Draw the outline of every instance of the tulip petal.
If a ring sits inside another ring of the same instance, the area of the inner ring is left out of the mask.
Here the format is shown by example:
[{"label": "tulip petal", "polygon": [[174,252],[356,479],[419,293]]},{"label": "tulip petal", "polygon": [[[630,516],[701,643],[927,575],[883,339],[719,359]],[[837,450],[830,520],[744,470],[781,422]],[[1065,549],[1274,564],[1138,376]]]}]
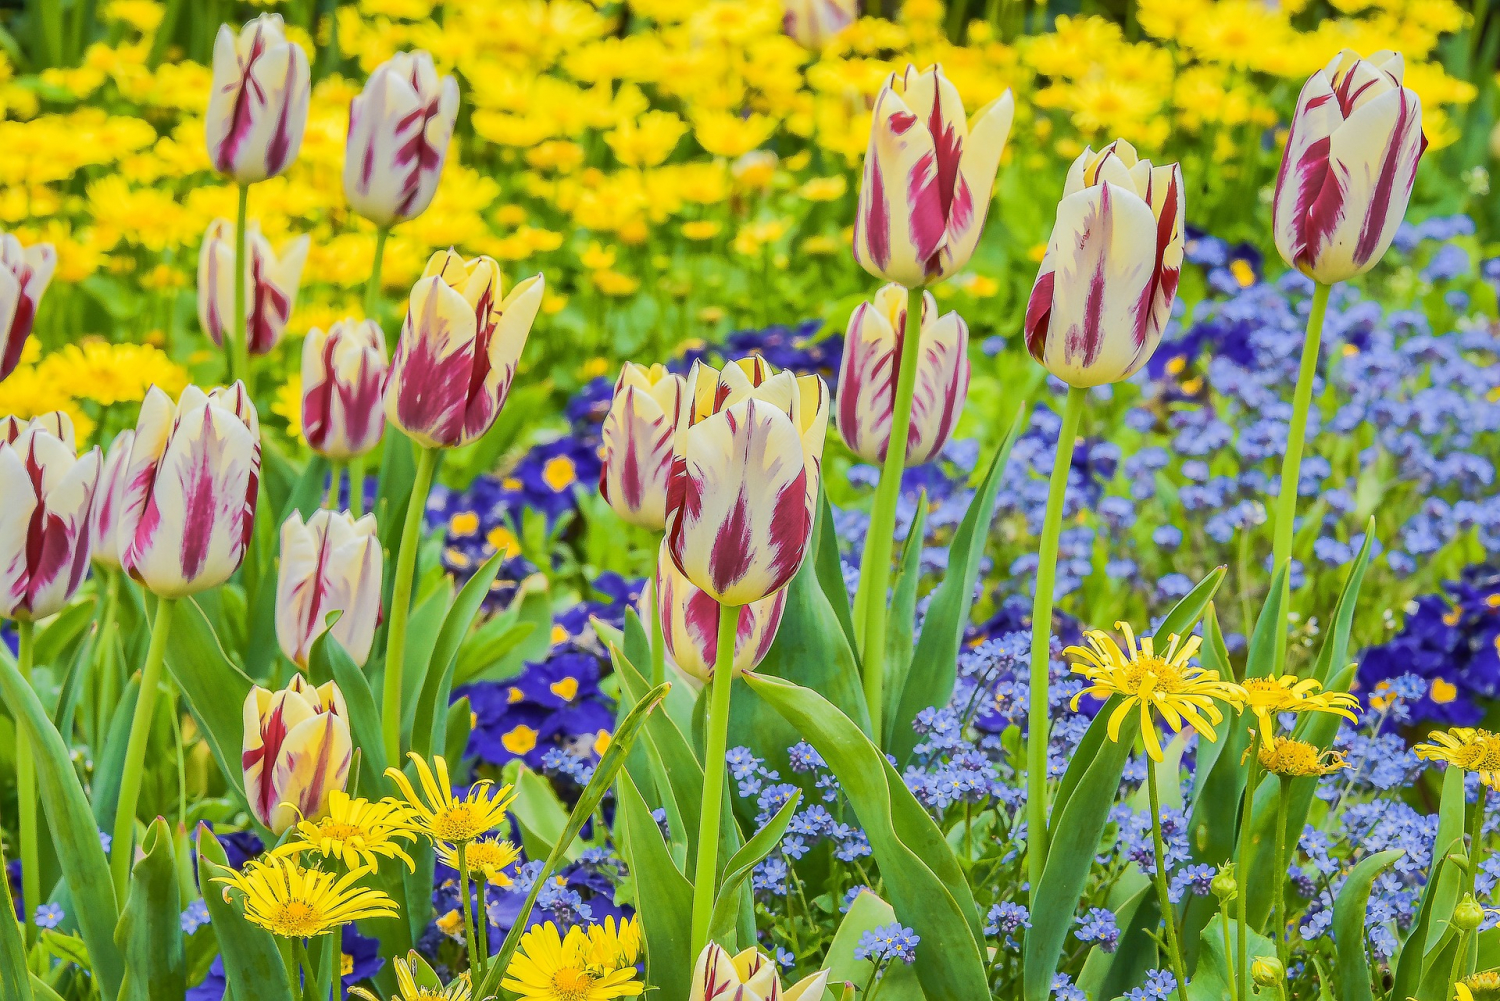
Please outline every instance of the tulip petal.
[{"label": "tulip petal", "polygon": [[946,231],[934,138],[924,122],[901,100],[889,80],[877,99],[854,227],[854,257],[867,270],[910,287],[926,282],[928,263],[941,247]]}]

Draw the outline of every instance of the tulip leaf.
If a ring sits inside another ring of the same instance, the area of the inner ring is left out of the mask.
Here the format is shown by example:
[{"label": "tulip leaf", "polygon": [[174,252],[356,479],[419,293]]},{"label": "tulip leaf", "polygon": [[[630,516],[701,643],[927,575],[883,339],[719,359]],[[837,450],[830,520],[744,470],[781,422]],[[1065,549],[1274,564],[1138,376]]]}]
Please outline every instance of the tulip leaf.
[{"label": "tulip leaf", "polygon": [[[558,842],[567,824],[568,813],[549,782],[520,762],[513,784],[516,797],[510,810],[520,825],[525,851],[529,858],[542,857],[549,853]],[[576,861],[578,851],[575,847],[567,857]]]},{"label": "tulip leaf", "polygon": [[928,503],[925,488],[920,494],[913,519],[909,525],[893,587],[887,625],[884,693],[882,715],[887,724],[882,743],[889,747],[890,725],[896,717],[914,652],[914,631],[917,596],[922,574],[922,564]]},{"label": "tulip leaf", "polygon": [[864,731],[818,693],[779,679],[750,674],[744,677],[755,693],[778,711],[820,753],[838,779],[865,831],[898,918],[917,932],[924,945],[917,950],[915,969],[925,995],[932,1001],[965,1001],[988,996],[989,989],[981,953],[982,931],[971,892],[954,855],[937,827]]},{"label": "tulip leaf", "polygon": [[1004,471],[1016,439],[1030,421],[1024,401],[1003,443],[996,452],[949,545],[945,577],[929,597],[924,623],[897,703],[898,711],[886,717],[887,742],[883,745],[903,765],[920,739],[911,724],[924,708],[947,705],[956,679],[958,650],[969,621],[974,592]]},{"label": "tulip leaf", "polygon": [[476,997],[487,997],[497,994],[501,975],[515,950],[541,889],[556,869],[584,825],[591,817],[606,793],[613,785],[634,742],[648,717],[665,698],[670,685],[664,684],[652,689],[620,723],[609,745],[601,756],[592,777],[580,795],[563,831],[549,853],[511,927],[483,981],[473,992]]},{"label": "tulip leaf", "polygon": [[[741,893],[754,867],[767,857],[779,844],[801,798],[800,791],[791,795],[773,817],[763,826],[737,851],[724,864],[722,879],[714,902],[710,924],[709,938],[722,944],[732,942],[743,899]],[[747,946],[753,943],[741,943]]]},{"label": "tulip leaf", "polygon": [[133,868],[125,907],[116,932],[116,942],[127,958],[126,986],[121,990],[121,997],[150,1001],[159,998],[182,998],[187,986],[186,960],[180,921],[180,894],[172,833],[165,820],[159,817],[150,826],[141,844],[142,857]]},{"label": "tulip leaf", "polygon": [[1406,852],[1401,849],[1389,849],[1369,856],[1360,861],[1349,874],[1335,900],[1332,930],[1336,946],[1342,998],[1346,1001],[1371,1001],[1372,995],[1365,926],[1368,900],[1374,880]]},{"label": "tulip leaf", "polygon": [[847,588],[838,547],[838,539],[833,527],[833,515],[824,484],[819,480],[819,510],[810,551],[818,582],[845,636],[850,650],[857,651],[858,645]]},{"label": "tulip leaf", "polygon": [[219,767],[231,788],[243,799],[245,790],[241,760],[243,741],[243,705],[253,686],[251,680],[230,661],[216,637],[212,624],[194,598],[179,599],[173,616],[165,653],[165,665],[182,694]]},{"label": "tulip leaf", "polygon": [[650,811],[627,772],[621,771],[617,779],[618,806],[622,816],[618,826],[624,830],[623,846],[627,865],[634,878],[637,914],[642,926],[647,979],[662,1001],[687,1001],[691,978],[685,974],[692,969],[695,958],[690,949],[693,887],[674,864]]},{"label": "tulip leaf", "polygon": [[[874,972],[874,965],[869,959],[855,959],[854,954],[864,933],[897,921],[892,906],[868,889],[862,889],[850,904],[826,952],[824,962],[830,986],[842,983],[866,984]],[[922,1001],[923,995],[911,966],[898,962],[887,964],[881,977],[879,996],[887,1001]]]},{"label": "tulip leaf", "polygon": [[1347,665],[1349,644],[1354,616],[1363,580],[1376,538],[1373,516],[1367,526],[1364,542],[1346,578],[1332,618],[1333,628],[1328,632],[1311,675],[1316,680],[1326,685],[1331,673],[1342,670]]},{"label": "tulip leaf", "polygon": [[118,801],[130,729],[139,692],[139,677],[133,677],[127,682],[113,715],[103,748],[97,754],[90,791],[93,798],[92,807],[99,830],[112,831]]},{"label": "tulip leaf", "polygon": [[446,716],[459,650],[478,614],[505,557],[505,551],[501,548],[482,564],[458,592],[451,604],[439,630],[423,677],[411,734],[411,749],[424,757],[431,756],[434,747],[441,749],[445,742]]},{"label": "tulip leaf", "polygon": [[1227,566],[1221,565],[1211,571],[1181,599],[1171,609],[1153,635],[1154,646],[1159,651],[1165,651],[1173,635],[1185,641],[1205,613],[1227,573]]},{"label": "tulip leaf", "polygon": [[1394,982],[1387,996],[1393,998],[1409,998],[1416,995],[1431,952],[1441,944],[1456,901],[1459,868],[1448,856],[1453,853],[1463,854],[1466,796],[1463,770],[1449,766],[1445,771],[1438,813],[1438,831],[1433,843],[1428,878],[1421,897],[1415,921],[1403,942],[1394,966]]},{"label": "tulip leaf", "polygon": [[[381,465],[378,478],[377,492],[373,509],[377,515],[380,540],[385,551],[393,556],[399,546],[407,506],[412,497],[416,474],[416,461],[415,448],[411,439],[400,433],[388,433],[384,435]],[[384,607],[389,608],[389,597],[394,575],[388,571],[384,578]]]},{"label": "tulip leaf", "polygon": [[91,808],[74,769],[66,742],[53,726],[34,691],[21,676],[7,650],[0,658],[0,693],[17,723],[17,730],[31,740],[40,795],[57,855],[73,902],[78,927],[90,955],[100,991],[105,1001],[116,1001],[124,973],[124,959],[112,939],[119,912],[108,865]]},{"label": "tulip leaf", "polygon": [[270,932],[250,923],[243,914],[241,891],[213,882],[214,878],[231,874],[223,848],[210,830],[200,826],[198,836],[198,881],[219,945],[229,991],[234,998],[261,1001],[293,1001],[293,990],[274,937]]},{"label": "tulip leaf", "polygon": [[381,727],[381,716],[367,678],[328,628],[315,641],[309,653],[309,672],[316,679],[332,679],[344,697],[353,744],[361,750],[361,771],[360,786],[376,798],[375,790],[386,790],[385,772],[387,765]]},{"label": "tulip leaf", "polygon": [[[12,897],[8,878],[0,878],[0,998],[31,1001],[33,994],[27,972],[27,951],[21,926],[16,917],[16,907]],[[0,873],[5,871],[4,856],[0,853]]]}]

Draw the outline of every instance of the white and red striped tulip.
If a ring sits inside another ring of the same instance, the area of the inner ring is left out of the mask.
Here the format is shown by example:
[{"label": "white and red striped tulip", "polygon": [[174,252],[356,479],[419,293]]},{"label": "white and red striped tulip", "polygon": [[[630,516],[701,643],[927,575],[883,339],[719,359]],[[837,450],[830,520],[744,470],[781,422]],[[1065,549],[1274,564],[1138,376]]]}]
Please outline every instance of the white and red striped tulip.
[{"label": "white and red striped tulip", "polygon": [[356,520],[350,513],[318,510],[305,522],[296,510],[281,527],[281,556],[276,596],[276,632],[283,653],[300,667],[306,668],[313,644],[327,629],[326,618],[334,610],[341,614],[330,630],[354,662],[362,666],[367,659],[381,614],[382,550],[373,513]]},{"label": "white and red striped tulip", "polygon": [[134,430],[126,429],[118,434],[110,446],[105,458],[90,515],[89,524],[91,557],[96,564],[109,569],[120,569],[118,527],[126,490],[129,462],[135,435]]},{"label": "white and red striped tulip", "polygon": [[1126,380],[1146,363],[1160,341],[1176,293],[1184,248],[1185,193],[1179,164],[1154,166],[1123,140],[1116,140],[1097,152],[1087,148],[1072,164],[1049,242],[1025,313],[1026,344],[1032,356],[1057,378],[1074,387],[1089,387]]},{"label": "white and red striped tulip", "polygon": [[259,686],[253,687],[243,706],[242,766],[245,790],[253,815],[276,835],[282,833],[303,818],[315,820],[325,814],[332,791],[344,789],[353,755],[346,705],[337,685],[331,682],[317,688],[297,673],[283,690],[273,692]]},{"label": "white and red striped tulip", "polygon": [[486,256],[468,262],[451,250],[434,254],[411,293],[406,318],[394,352],[386,388],[386,418],[419,443],[428,447],[452,448],[477,440],[491,427],[506,401],[518,361],[543,298],[544,280],[540,274],[521,281],[501,300],[501,276],[498,263]]},{"label": "white and red striped tulip", "polygon": [[[657,600],[667,657],[691,680],[702,684],[712,680],[717,651],[719,603],[698,588],[677,569],[663,539],[652,583],[642,591],[641,612],[643,620],[650,621],[651,601]],[[766,597],[739,607],[733,666],[736,675],[753,670],[769,652],[781,620],[787,591],[783,588]]]},{"label": "white and red striped tulip", "polygon": [[458,85],[452,76],[439,77],[430,54],[421,50],[396,54],[372,71],[361,93],[351,103],[343,177],[344,192],[353,210],[383,228],[413,218],[426,210],[436,191],[459,107]]},{"label": "white and red striped tulip", "polygon": [[50,281],[56,266],[56,251],[51,243],[39,243],[25,248],[13,234],[0,233],[0,381],[9,376],[19,362],[25,342],[31,332],[39,303]]},{"label": "white and red striped tulip", "polygon": [[854,259],[873,276],[911,287],[940,281],[964,267],[975,249],[986,218],[994,181],[1014,117],[1014,98],[1009,90],[966,119],[962,97],[936,64],[922,72],[909,64],[902,75],[890,74],[876,100],[853,234]]},{"label": "white and red striped tulip", "polygon": [[784,0],[783,32],[808,49],[816,51],[821,49],[844,29],[858,18],[859,13],[857,0]]},{"label": "white and red striped tulip", "polygon": [[828,390],[820,377],[777,373],[759,356],[733,362],[720,371],[696,362],[687,379],[688,402],[679,417],[667,503],[666,540],[675,565],[692,583],[722,604],[742,605],[765,598],[785,585],[798,570],[810,539],[828,414]]},{"label": "white and red striped tulip", "polygon": [[207,394],[194,385],[187,386],[176,405],[157,387],[150,388],[142,404],[126,473],[126,481],[117,528],[120,566],[132,577],[159,596],[175,598],[199,592],[225,582],[241,564],[252,530],[260,469],[259,417],[241,382],[213,390]]},{"label": "white and red striped tulip", "polygon": [[75,447],[76,437],[71,419],[64,411],[49,411],[30,418],[11,416],[0,417],[0,443],[14,442],[20,434],[33,424],[39,425],[53,436]]},{"label": "white and red striped tulip", "polygon": [[314,327],[303,341],[301,369],[302,388],[301,419],[303,437],[313,450],[329,458],[342,461],[368,453],[379,443],[385,428],[383,397],[388,368],[383,331],[375,321],[346,319],[333,323],[326,332]]},{"label": "white and red striped tulip", "polygon": [[1371,269],[1386,252],[1406,212],[1419,160],[1428,145],[1421,127],[1421,103],[1416,93],[1403,86],[1404,62],[1399,52],[1381,51],[1365,60],[1346,48],[1307,80],[1298,98],[1276,184],[1273,213],[1273,231],[1277,248],[1287,263],[1317,281],[1329,284],[1349,279]]},{"label": "white and red striped tulip", "polygon": [[732,956],[720,945],[711,941],[697,958],[690,988],[690,1001],[820,1001],[827,986],[829,971],[825,970],[809,975],[791,987],[782,989],[776,961],[751,946]]},{"label": "white and red striped tulip", "polygon": [[680,410],[686,399],[686,379],[658,364],[647,367],[626,361],[617,380],[609,411],[602,427],[603,459],[600,475],[600,493],[624,521],[658,531],[665,527],[667,486],[670,476],[674,434]]},{"label": "white and red striped tulip", "polygon": [[97,446],[80,457],[76,453],[69,425],[65,438],[53,433],[59,425],[45,420],[32,420],[11,440],[0,441],[0,618],[39,619],[61,611],[86,576],[89,558],[89,513],[100,476],[101,456]]},{"label": "white and red striped tulip", "polygon": [[[258,356],[269,353],[283,337],[293,308],[309,248],[309,237],[304,234],[289,242],[278,256],[255,223],[250,223],[246,235],[246,332],[248,353]],[[211,223],[201,246],[198,273],[198,306],[200,325],[216,344],[222,345],[226,331],[233,332],[235,225],[226,219],[216,219]]]},{"label": "white and red striped tulip", "polygon": [[208,155],[213,168],[242,186],[281,174],[298,156],[308,115],[310,95],[310,74],[307,56],[300,46],[286,39],[283,18],[278,14],[266,13],[245,24],[237,35],[228,25],[221,25],[214,47],[212,89],[204,121]]},{"label": "white and red striped tulip", "polygon": [[924,293],[919,338],[914,350],[903,348],[908,300],[907,288],[890,283],[877,291],[872,301],[859,303],[848,322],[837,386],[837,417],[839,431],[852,452],[871,463],[883,463],[889,446],[899,368],[896,359],[917,365],[905,462],[908,468],[932,461],[951,437],[963,408],[970,380],[970,364],[967,354],[968,329],[956,311],[938,317],[936,301],[930,292]]}]

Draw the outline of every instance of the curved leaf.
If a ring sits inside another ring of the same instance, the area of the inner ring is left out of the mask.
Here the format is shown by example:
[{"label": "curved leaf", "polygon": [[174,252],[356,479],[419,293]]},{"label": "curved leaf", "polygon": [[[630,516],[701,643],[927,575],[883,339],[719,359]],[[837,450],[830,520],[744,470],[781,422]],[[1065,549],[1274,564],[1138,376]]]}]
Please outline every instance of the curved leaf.
[{"label": "curved leaf", "polygon": [[1374,879],[1405,853],[1403,849],[1389,849],[1369,856],[1356,865],[1341,888],[1335,901],[1332,930],[1336,945],[1342,997],[1346,1001],[1372,1001],[1365,926],[1368,899]]},{"label": "curved leaf", "polygon": [[253,685],[249,677],[231,662],[223,650],[212,625],[195,598],[185,598],[177,602],[165,651],[165,666],[185,698],[192,714],[227,782],[243,801],[244,795],[241,755],[243,736],[243,704]]},{"label": "curved leaf", "polygon": [[121,918],[116,938],[128,961],[127,980],[130,987],[120,993],[145,1001],[164,1001],[183,998],[186,990],[187,972],[181,921],[180,893],[172,833],[165,820],[158,817],[150,826],[141,844],[143,855],[132,870],[125,910]]},{"label": "curved leaf", "polygon": [[[32,1001],[32,991],[27,972],[27,952],[22,929],[15,916],[16,910],[10,889],[8,878],[0,878],[0,997],[17,1001]],[[0,873],[5,871],[3,853],[0,853]]]},{"label": "curved leaf", "polygon": [[687,1001],[694,958],[690,952],[693,887],[674,864],[650,811],[627,772],[621,771],[617,780],[617,793],[629,869],[633,875],[638,915],[642,925],[648,980],[662,1001]]},{"label": "curved leaf", "polygon": [[200,827],[198,834],[198,877],[201,890],[219,945],[229,990],[235,998],[259,1001],[293,1001],[292,987],[272,933],[250,923],[243,915],[239,892],[212,881],[229,873],[226,856],[217,839],[207,827]]},{"label": "curved leaf", "polygon": [[315,679],[331,678],[338,686],[347,707],[351,736],[361,751],[361,788],[371,793],[387,789],[385,749],[381,727],[381,716],[366,675],[352,660],[330,630],[325,630],[314,643],[309,654],[309,670]]},{"label": "curved leaf", "polygon": [[430,757],[435,746],[440,752],[444,744],[446,715],[459,650],[481,608],[505,556],[505,550],[501,549],[492,555],[470,578],[455,596],[444,619],[426,666],[412,728],[410,748],[424,757]]},{"label": "curved leaf", "polygon": [[739,917],[742,897],[740,891],[755,866],[777,847],[800,800],[800,791],[793,794],[771,819],[725,862],[721,883],[715,900],[710,923],[710,939],[725,942],[735,931],[735,925]]}]

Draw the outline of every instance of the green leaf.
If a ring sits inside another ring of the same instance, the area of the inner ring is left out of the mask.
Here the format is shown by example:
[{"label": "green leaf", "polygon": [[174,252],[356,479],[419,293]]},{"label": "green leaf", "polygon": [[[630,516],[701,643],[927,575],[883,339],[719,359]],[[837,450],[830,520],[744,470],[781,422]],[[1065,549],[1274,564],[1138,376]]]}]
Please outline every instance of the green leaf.
[{"label": "green leaf", "polygon": [[[21,927],[15,916],[16,910],[10,890],[9,878],[0,878],[0,997],[17,1001],[32,1001],[33,994],[27,973],[27,952]],[[0,873],[5,871],[4,856],[0,853]]]},{"label": "green leaf", "polygon": [[309,653],[309,670],[314,678],[332,678],[344,697],[352,739],[361,751],[361,770],[360,787],[374,798],[379,798],[375,791],[387,789],[385,748],[383,739],[381,715],[366,676],[328,628],[316,639]]},{"label": "green leaf", "polygon": [[1347,667],[1350,636],[1360,590],[1376,538],[1374,522],[1372,517],[1366,530],[1364,543],[1345,581],[1333,615],[1333,627],[1326,637],[1311,676],[1325,685],[1331,673]]},{"label": "green leaf", "polygon": [[818,693],[779,679],[752,674],[744,676],[747,683],[817,749],[838,779],[866,833],[898,917],[920,935],[924,946],[917,951],[916,972],[925,995],[933,1001],[969,1001],[989,995],[982,953],[982,930],[972,896],[955,857],[936,824],[916,801],[887,760],[859,727]]},{"label": "green leaf", "polygon": [[721,884],[714,903],[710,925],[709,939],[725,943],[731,941],[740,912],[742,900],[741,892],[755,865],[759,864],[779,843],[800,799],[800,791],[793,794],[769,821],[725,862]]},{"label": "green leaf", "polygon": [[690,950],[693,886],[674,864],[650,811],[628,774],[622,770],[617,779],[617,792],[627,865],[634,879],[637,911],[645,944],[647,979],[663,1001],[687,1001],[694,959]]},{"label": "green leaf", "polygon": [[1284,631],[1286,619],[1286,580],[1288,567],[1284,565],[1274,574],[1266,601],[1258,617],[1248,644],[1246,666],[1246,678],[1263,677],[1272,674],[1275,664],[1275,651]]},{"label": "green leaf", "polygon": [[251,679],[230,661],[219,642],[212,625],[195,598],[179,599],[173,616],[165,654],[165,666],[180,690],[222,773],[232,789],[243,799],[244,793],[241,759],[243,736],[243,705],[253,686]]},{"label": "green leaf", "polygon": [[974,590],[994,514],[995,503],[1012,446],[1030,419],[1024,401],[1005,439],[992,461],[949,545],[946,575],[930,596],[923,626],[900,697],[897,713],[887,715],[887,740],[884,746],[904,765],[919,739],[911,724],[919,712],[929,707],[946,705],[955,684],[958,652],[971,612]]},{"label": "green leaf", "polygon": [[225,854],[215,835],[205,827],[200,827],[198,834],[198,877],[203,899],[209,913],[219,944],[229,990],[235,998],[259,1001],[293,1001],[292,987],[274,937],[270,932],[250,923],[242,912],[242,893],[215,882],[215,878],[230,875]]},{"label": "green leaf", "polygon": [[93,813],[71,762],[68,747],[51,722],[34,692],[21,676],[15,663],[8,656],[0,657],[0,691],[15,720],[32,744],[40,793],[52,839],[73,903],[78,927],[89,952],[104,1001],[116,1000],[124,974],[124,959],[114,943],[113,934],[119,915],[108,864],[99,840]]},{"label": "green leaf", "polygon": [[1447,859],[1450,853],[1463,851],[1464,825],[1466,801],[1463,769],[1450,767],[1445,771],[1438,815],[1438,830],[1433,847],[1429,878],[1422,895],[1416,918],[1396,960],[1393,986],[1387,997],[1406,998],[1415,996],[1431,951],[1440,945],[1457,899],[1459,868]]},{"label": "green leaf", "polygon": [[1341,990],[1344,1001],[1371,1001],[1372,996],[1365,927],[1367,904],[1374,879],[1405,854],[1403,849],[1389,849],[1369,856],[1360,861],[1349,874],[1335,901],[1332,928],[1336,946]]},{"label": "green leaf", "polygon": [[[528,858],[543,857],[551,852],[560,839],[567,825],[568,813],[549,782],[522,764],[519,768],[514,784],[516,797],[510,809],[521,825],[524,845]],[[578,857],[579,849],[572,847],[566,857],[572,862]]]},{"label": "green leaf", "polygon": [[1227,566],[1221,565],[1210,572],[1185,596],[1172,608],[1153,635],[1153,641],[1157,650],[1164,650],[1173,635],[1186,639],[1204,614],[1227,573]]},{"label": "green leaf", "polygon": [[158,817],[150,826],[141,844],[143,855],[132,870],[127,901],[117,930],[116,942],[127,958],[127,978],[131,993],[122,990],[122,997],[131,996],[144,1001],[183,997],[186,989],[186,962],[181,925],[180,893],[172,833],[164,819]]},{"label": "green leaf", "polygon": [[914,653],[914,629],[915,611],[921,577],[921,558],[924,546],[927,509],[927,495],[925,489],[920,494],[915,513],[905,541],[892,590],[887,629],[886,672],[882,713],[883,719],[892,720],[898,711],[898,703],[905,686]]},{"label": "green leaf", "polygon": [[443,747],[446,717],[458,652],[480,610],[504,558],[504,550],[493,554],[470,578],[458,592],[447,612],[428,661],[418,700],[411,738],[411,749],[424,757],[430,757],[434,747]]},{"label": "green leaf", "polygon": [[[862,889],[850,904],[826,952],[823,965],[829,972],[828,983],[836,992],[838,983],[852,983],[862,988],[874,973],[874,964],[867,959],[854,959],[854,953],[864,933],[894,922],[897,917],[891,905],[867,889]],[[881,978],[879,996],[887,1001],[921,1001],[923,996],[913,970],[904,963],[891,963]]]},{"label": "green leaf", "polygon": [[[1229,982],[1232,975],[1231,960],[1237,961],[1239,955],[1231,950],[1237,949],[1239,923],[1232,919],[1227,922],[1231,952],[1225,949],[1225,923],[1221,914],[1215,914],[1202,931],[1200,936],[1199,961],[1188,986],[1188,1001],[1220,1001],[1229,996]],[[1246,950],[1252,959],[1263,956],[1272,957],[1276,955],[1275,943],[1253,929],[1247,929]]]},{"label": "green leaf", "polygon": [[832,509],[822,482],[819,486],[819,510],[811,549],[816,578],[844,634],[846,643],[851,651],[856,651],[858,647],[846,583],[843,573],[836,534],[833,530]]},{"label": "green leaf", "polygon": [[664,684],[651,690],[621,722],[595,769],[593,776],[580,795],[566,826],[549,853],[495,959],[484,979],[473,992],[478,997],[488,997],[497,993],[501,976],[517,946],[520,934],[525,928],[537,896],[564,857],[580,830],[592,815],[607,791],[611,788],[647,718],[666,696],[669,685]]}]

